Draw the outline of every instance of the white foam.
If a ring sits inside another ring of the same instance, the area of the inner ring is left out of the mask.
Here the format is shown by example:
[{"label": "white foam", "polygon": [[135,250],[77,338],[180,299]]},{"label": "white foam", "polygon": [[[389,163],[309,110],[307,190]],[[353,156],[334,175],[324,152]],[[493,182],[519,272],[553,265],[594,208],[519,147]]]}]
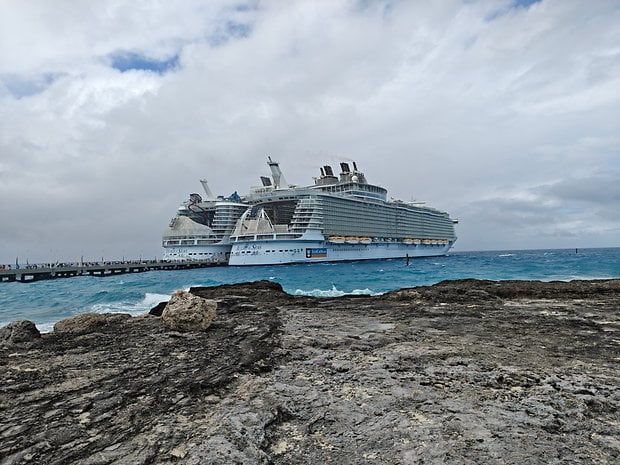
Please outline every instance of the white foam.
[{"label": "white foam", "polygon": [[53,331],[53,328],[55,323],[36,323],[36,326],[40,333],[49,333]]},{"label": "white foam", "polygon": [[[188,292],[189,292],[191,288],[199,287],[203,287],[205,285],[203,284],[194,284],[187,286],[183,286],[182,289],[183,291]],[[167,300],[169,300],[170,296],[169,296]],[[222,284],[224,284],[223,282]]]},{"label": "white foam", "polygon": [[500,254],[497,256],[502,257],[510,257],[515,255],[510,253],[509,253],[507,254]]},{"label": "white foam", "polygon": [[293,294],[298,295],[318,297],[340,297],[346,295],[380,295],[381,293],[374,292],[368,288],[364,289],[355,289],[350,292],[341,291],[337,289],[333,284],[332,289],[326,290],[316,289],[308,291],[300,289],[296,289]]},{"label": "white foam", "polygon": [[129,302],[125,301],[117,302],[111,302],[96,304],[92,305],[90,310],[96,313],[128,313],[132,315],[139,315],[147,312],[159,303],[170,299],[170,295],[166,294],[150,293],[146,293],[143,299],[137,302]]}]

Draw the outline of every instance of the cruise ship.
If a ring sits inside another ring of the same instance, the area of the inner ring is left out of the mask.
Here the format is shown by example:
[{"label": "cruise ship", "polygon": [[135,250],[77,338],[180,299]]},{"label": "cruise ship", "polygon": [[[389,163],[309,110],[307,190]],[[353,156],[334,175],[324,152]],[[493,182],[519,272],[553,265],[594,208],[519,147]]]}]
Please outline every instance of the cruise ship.
[{"label": "cruise ship", "polygon": [[231,244],[229,237],[234,230],[237,221],[248,208],[248,204],[243,201],[236,192],[228,197],[215,197],[212,193],[206,180],[201,180],[206,196],[205,200],[198,193],[192,193],[187,201],[182,203],[175,216],[164,230],[162,239],[163,253],[163,260],[170,261],[203,260],[227,262],[231,251]]},{"label": "cruise ship", "polygon": [[293,186],[286,183],[278,163],[268,158],[272,178],[262,177],[263,187],[252,189],[246,199],[249,207],[239,218],[229,239],[232,244],[229,260],[229,265],[264,265],[353,260],[422,257],[445,255],[456,241],[454,226],[456,222],[446,213],[419,203],[387,199],[387,190],[380,186],[369,183],[354,161],[351,167],[348,162],[340,163],[341,171],[337,177],[330,165],[320,167],[320,176],[314,178],[314,184],[306,187]]}]

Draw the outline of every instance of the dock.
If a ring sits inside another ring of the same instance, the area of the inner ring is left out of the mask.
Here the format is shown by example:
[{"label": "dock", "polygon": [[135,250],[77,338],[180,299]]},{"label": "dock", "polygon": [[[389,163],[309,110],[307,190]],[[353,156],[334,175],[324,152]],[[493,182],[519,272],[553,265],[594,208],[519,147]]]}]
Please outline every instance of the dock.
[{"label": "dock", "polygon": [[65,264],[55,265],[31,265],[21,268],[0,269],[0,282],[19,282],[26,283],[44,280],[83,276],[90,276],[103,277],[152,271],[173,270],[192,269],[226,265],[226,261],[220,260],[208,260],[168,261],[154,261],[109,262],[76,264],[72,265]]}]

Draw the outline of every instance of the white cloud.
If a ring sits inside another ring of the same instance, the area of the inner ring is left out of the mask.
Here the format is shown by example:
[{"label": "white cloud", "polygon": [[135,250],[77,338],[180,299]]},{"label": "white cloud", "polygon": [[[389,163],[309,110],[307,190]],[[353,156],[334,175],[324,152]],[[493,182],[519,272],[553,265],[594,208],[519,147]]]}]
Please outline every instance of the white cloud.
[{"label": "white cloud", "polygon": [[[33,0],[0,2],[0,216],[0,236],[7,239],[0,253],[0,262],[13,261],[15,254],[30,254],[33,260],[80,254],[122,256],[138,250],[148,256],[158,255],[161,230],[187,193],[199,190],[198,178],[206,177],[217,193],[245,192],[266,171],[266,154],[280,160],[289,182],[309,183],[321,164],[354,158],[370,180],[384,184],[395,197],[423,199],[459,218],[460,249],[525,247],[618,245],[619,218],[603,196],[587,202],[571,198],[589,192],[604,173],[611,191],[620,169],[618,135],[620,128],[620,12],[616,3],[544,0],[523,9],[509,1],[381,2],[328,1],[252,2],[245,7],[224,1],[142,2],[117,1],[83,2]],[[114,57],[124,54],[162,62],[179,57],[175,67],[161,73],[113,68]]]}]

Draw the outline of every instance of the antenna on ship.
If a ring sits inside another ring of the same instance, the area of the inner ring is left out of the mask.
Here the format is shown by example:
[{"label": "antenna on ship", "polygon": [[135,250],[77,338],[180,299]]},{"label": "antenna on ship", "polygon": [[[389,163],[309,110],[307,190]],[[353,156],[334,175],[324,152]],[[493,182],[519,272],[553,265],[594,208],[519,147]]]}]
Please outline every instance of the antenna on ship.
[{"label": "antenna on ship", "polygon": [[200,182],[201,183],[206,194],[206,199],[209,200],[215,200],[215,197],[209,188],[207,180],[203,179],[201,179]]},{"label": "antenna on ship", "polygon": [[283,186],[288,187],[288,183],[286,181],[282,172],[279,167],[279,163],[272,160],[270,156],[268,156],[268,164],[271,170],[274,186],[277,189]]}]

